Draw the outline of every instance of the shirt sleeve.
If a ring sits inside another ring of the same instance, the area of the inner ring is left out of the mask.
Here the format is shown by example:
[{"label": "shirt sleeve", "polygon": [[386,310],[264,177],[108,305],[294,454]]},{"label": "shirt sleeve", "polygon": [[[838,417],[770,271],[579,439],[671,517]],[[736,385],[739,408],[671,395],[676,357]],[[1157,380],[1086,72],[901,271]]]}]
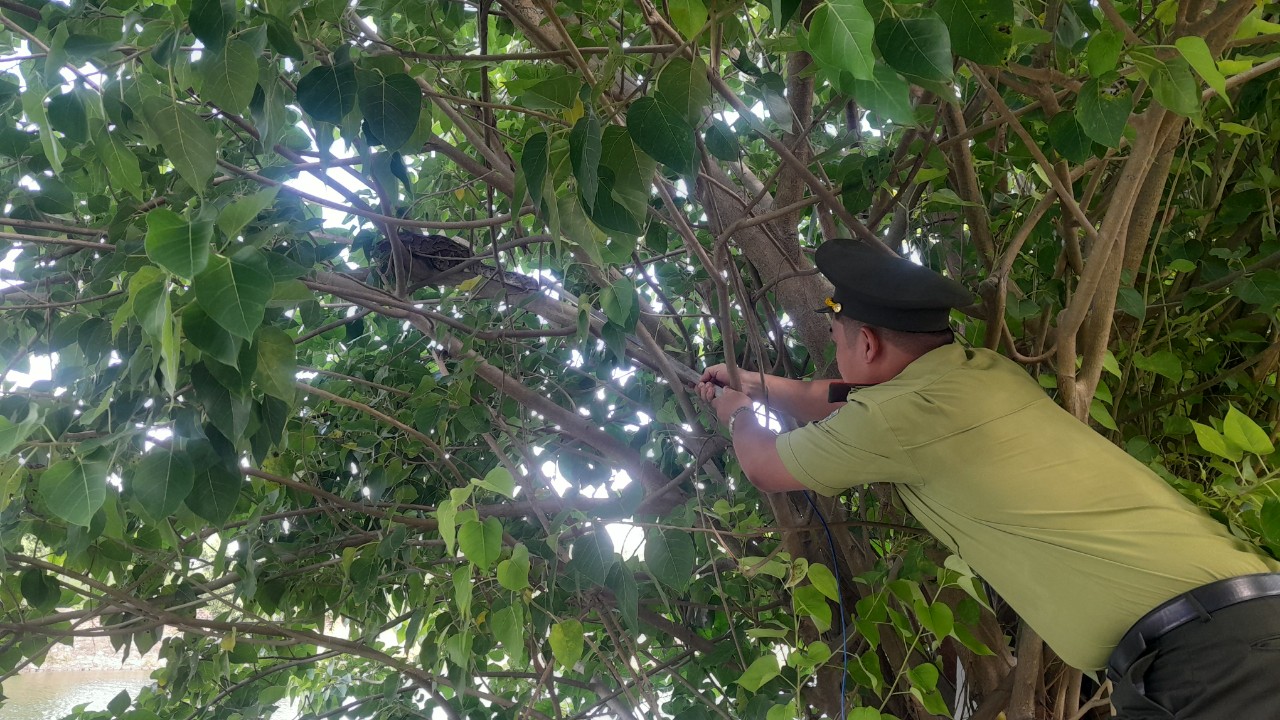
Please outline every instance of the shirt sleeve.
[{"label": "shirt sleeve", "polygon": [[824,495],[834,495],[854,486],[875,482],[886,482],[911,485],[920,484],[921,479],[889,428],[876,405],[854,399],[825,419],[780,435],[776,438],[776,447],[783,464],[797,481]]}]

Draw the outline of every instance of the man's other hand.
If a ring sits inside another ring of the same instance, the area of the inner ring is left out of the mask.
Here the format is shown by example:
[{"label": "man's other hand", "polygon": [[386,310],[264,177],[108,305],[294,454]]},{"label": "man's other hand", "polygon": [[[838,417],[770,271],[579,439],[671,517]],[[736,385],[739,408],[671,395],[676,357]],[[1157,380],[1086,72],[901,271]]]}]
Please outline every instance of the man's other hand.
[{"label": "man's other hand", "polygon": [[[753,400],[745,394],[736,390],[711,382],[699,382],[695,389],[699,397],[711,406],[721,424],[727,425],[733,412],[743,406],[751,406]],[[725,366],[721,365],[708,368],[707,373],[717,367],[723,368]],[[719,397],[715,396],[717,389],[721,391]],[[705,372],[703,378],[707,377]]]},{"label": "man's other hand", "polygon": [[706,368],[699,380],[703,383],[710,383],[727,388],[731,388],[744,393],[754,400],[761,400],[764,394],[761,387],[762,381],[760,373],[755,371],[750,371],[740,368],[737,373],[739,384],[735,386],[731,383],[728,369],[726,364],[720,363]]}]

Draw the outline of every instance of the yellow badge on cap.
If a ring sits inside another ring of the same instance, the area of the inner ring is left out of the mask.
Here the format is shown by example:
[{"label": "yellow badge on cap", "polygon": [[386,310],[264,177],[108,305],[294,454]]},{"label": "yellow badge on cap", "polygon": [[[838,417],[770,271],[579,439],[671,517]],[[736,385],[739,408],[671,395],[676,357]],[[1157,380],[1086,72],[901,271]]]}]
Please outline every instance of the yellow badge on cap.
[{"label": "yellow badge on cap", "polygon": [[830,309],[832,313],[840,313],[842,309],[842,304],[835,302],[833,298],[827,297],[824,302],[826,306]]}]

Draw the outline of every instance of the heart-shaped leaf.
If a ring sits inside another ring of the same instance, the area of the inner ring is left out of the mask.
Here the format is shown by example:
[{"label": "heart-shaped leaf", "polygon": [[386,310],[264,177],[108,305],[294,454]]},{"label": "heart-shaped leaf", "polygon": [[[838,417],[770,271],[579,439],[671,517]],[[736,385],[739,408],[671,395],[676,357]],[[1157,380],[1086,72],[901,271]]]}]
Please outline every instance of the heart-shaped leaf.
[{"label": "heart-shaped leaf", "polygon": [[178,509],[191,491],[194,481],[195,469],[190,458],[185,451],[172,448],[157,448],[143,456],[133,471],[130,486],[135,497],[144,510],[154,519],[166,518]]},{"label": "heart-shaped leaf", "polygon": [[208,315],[227,331],[240,338],[250,339],[263,319],[266,305],[272,294],[274,282],[266,262],[257,251],[239,254],[230,259],[216,254],[208,262],[206,269],[195,277],[194,284],[197,300]]},{"label": "heart-shaped leaf", "polygon": [[649,156],[682,174],[691,174],[695,166],[695,133],[693,127],[685,120],[681,111],[652,97],[645,97],[634,101],[627,112],[627,127],[635,144]]},{"label": "heart-shaped leaf", "polygon": [[371,72],[369,84],[362,83],[358,95],[360,108],[371,133],[387,150],[399,150],[414,133],[422,107],[422,92],[416,82],[407,74],[399,73],[384,76]]},{"label": "heart-shaped leaf", "polygon": [[108,466],[105,462],[90,461],[79,456],[53,464],[41,477],[38,486],[39,493],[54,514],[72,524],[87,527],[95,514],[103,505],[106,495],[106,481]]},{"label": "heart-shaped leaf", "polygon": [[145,247],[148,256],[157,264],[174,274],[184,278],[190,278],[203,271],[208,264],[211,253],[211,243],[213,235],[213,223],[206,221],[188,222],[185,218],[166,208],[158,208],[148,213]]}]

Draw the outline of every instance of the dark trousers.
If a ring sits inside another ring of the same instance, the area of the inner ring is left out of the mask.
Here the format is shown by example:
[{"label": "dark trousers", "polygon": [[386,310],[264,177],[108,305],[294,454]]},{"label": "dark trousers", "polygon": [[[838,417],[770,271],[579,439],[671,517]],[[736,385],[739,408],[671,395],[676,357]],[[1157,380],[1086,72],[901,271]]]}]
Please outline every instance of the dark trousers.
[{"label": "dark trousers", "polygon": [[1112,700],[1120,720],[1280,720],[1280,595],[1245,601],[1192,621],[1158,638],[1114,686]]}]

